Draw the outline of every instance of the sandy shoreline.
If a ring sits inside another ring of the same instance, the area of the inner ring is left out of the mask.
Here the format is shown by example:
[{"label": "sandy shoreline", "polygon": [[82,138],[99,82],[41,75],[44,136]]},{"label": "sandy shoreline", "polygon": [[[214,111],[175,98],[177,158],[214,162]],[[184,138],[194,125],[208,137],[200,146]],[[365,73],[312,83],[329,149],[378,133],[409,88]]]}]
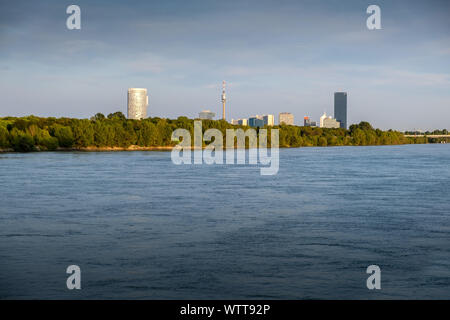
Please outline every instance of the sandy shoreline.
[{"label": "sandy shoreline", "polygon": [[[84,147],[62,148],[60,147],[55,150],[42,150],[38,149],[31,152],[59,152],[57,151],[64,152],[78,151],[89,152],[102,152],[125,151],[171,151],[175,146],[161,146],[143,147],[135,145],[132,145],[128,147],[95,147],[97,146]],[[11,148],[5,149],[0,149],[0,153],[14,153],[18,152]],[[197,149],[199,148],[191,147],[191,150]]]},{"label": "sandy shoreline", "polygon": [[[98,147],[94,146],[86,147],[63,148],[59,147],[55,150],[40,150],[39,148],[30,152],[72,152],[76,151],[81,152],[105,152],[128,151],[170,151],[176,146],[161,146],[143,147],[135,145],[132,145],[128,147]],[[0,149],[0,153],[22,153],[24,152],[16,151],[10,147],[5,149]],[[280,149],[299,148],[320,147],[318,146],[304,146],[300,147],[282,146],[284,147],[279,147]],[[197,150],[201,148],[195,147],[190,147],[191,150]],[[347,147],[345,146],[322,146],[325,147]],[[366,145],[369,146],[390,146],[388,145]],[[399,144],[402,145],[411,145],[412,143]],[[200,149],[205,149],[206,147],[205,145]],[[270,149],[270,146],[267,147]],[[223,149],[226,150],[226,148]]]}]

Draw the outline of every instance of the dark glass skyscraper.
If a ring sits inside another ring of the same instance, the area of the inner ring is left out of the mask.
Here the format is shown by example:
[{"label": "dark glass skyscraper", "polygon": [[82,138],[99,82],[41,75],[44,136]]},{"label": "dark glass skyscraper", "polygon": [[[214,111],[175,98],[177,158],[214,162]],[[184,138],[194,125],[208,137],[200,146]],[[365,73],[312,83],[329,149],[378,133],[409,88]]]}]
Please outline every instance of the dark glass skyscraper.
[{"label": "dark glass skyscraper", "polygon": [[334,95],[334,116],[336,120],[340,122],[340,127],[343,128],[347,129],[347,93],[345,92],[335,92]]}]

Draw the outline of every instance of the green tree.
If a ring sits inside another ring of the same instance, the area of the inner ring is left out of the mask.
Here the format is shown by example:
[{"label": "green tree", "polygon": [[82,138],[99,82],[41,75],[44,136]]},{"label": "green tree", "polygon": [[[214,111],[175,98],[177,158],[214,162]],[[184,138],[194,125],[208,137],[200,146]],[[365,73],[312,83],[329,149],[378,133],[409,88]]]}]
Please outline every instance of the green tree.
[{"label": "green tree", "polygon": [[144,120],[137,134],[138,134],[137,143],[140,146],[155,146],[157,145],[156,136],[156,127],[152,122]]},{"label": "green tree", "polygon": [[27,152],[34,151],[35,149],[35,143],[34,138],[30,135],[14,128],[11,132],[11,145],[14,150],[14,151],[23,152]]},{"label": "green tree", "polygon": [[352,133],[353,143],[354,145],[358,145],[363,146],[361,145],[366,145],[366,137],[364,131],[357,127]]},{"label": "green tree", "polygon": [[104,114],[100,113],[95,114],[92,118],[92,120],[99,121],[104,120],[106,118]]},{"label": "green tree", "polygon": [[108,114],[107,118],[110,119],[122,120],[126,120],[126,118],[124,114],[122,112],[118,111],[113,113]]},{"label": "green tree", "polygon": [[358,126],[361,130],[366,131],[374,130],[372,129],[374,128],[370,125],[371,124],[365,121],[362,121]]},{"label": "green tree", "polygon": [[9,134],[8,130],[4,127],[0,127],[0,148],[6,148],[10,147],[9,138]]},{"label": "green tree", "polygon": [[57,125],[52,126],[50,130],[50,132],[58,141],[59,146],[65,148],[69,148],[73,146],[74,142],[74,138],[72,130],[70,127],[60,125],[56,124]]},{"label": "green tree", "polygon": [[73,127],[74,145],[78,147],[86,147],[94,145],[94,131],[93,126],[91,121],[84,119],[77,120],[79,119],[73,121]]},{"label": "green tree", "polygon": [[318,141],[318,146],[327,146],[327,139],[324,137],[320,137]]}]

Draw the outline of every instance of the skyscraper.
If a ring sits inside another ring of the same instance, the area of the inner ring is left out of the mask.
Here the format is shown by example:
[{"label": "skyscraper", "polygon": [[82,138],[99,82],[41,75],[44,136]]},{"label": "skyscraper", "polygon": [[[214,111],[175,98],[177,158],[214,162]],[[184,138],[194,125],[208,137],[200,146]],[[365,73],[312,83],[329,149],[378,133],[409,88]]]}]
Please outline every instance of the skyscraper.
[{"label": "skyscraper", "polygon": [[148,102],[147,89],[141,88],[128,88],[128,105],[127,107],[128,119],[142,119],[147,117],[147,110]]},{"label": "skyscraper", "polygon": [[340,127],[346,129],[347,129],[347,93],[345,92],[335,92],[334,95],[334,116],[336,120],[340,122]]}]

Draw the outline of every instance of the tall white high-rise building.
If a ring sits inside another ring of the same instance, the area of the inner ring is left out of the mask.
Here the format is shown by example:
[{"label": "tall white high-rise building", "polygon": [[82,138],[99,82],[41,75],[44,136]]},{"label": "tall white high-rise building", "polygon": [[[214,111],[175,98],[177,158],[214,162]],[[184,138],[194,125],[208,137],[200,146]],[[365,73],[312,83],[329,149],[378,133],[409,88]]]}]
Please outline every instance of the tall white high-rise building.
[{"label": "tall white high-rise building", "polygon": [[128,91],[128,108],[127,106],[128,119],[142,119],[147,117],[147,110],[148,102],[147,89],[143,88],[129,88]]},{"label": "tall white high-rise building", "polygon": [[324,113],[320,118],[319,123],[319,127],[324,127],[324,121],[327,117],[326,112],[324,112]]}]

